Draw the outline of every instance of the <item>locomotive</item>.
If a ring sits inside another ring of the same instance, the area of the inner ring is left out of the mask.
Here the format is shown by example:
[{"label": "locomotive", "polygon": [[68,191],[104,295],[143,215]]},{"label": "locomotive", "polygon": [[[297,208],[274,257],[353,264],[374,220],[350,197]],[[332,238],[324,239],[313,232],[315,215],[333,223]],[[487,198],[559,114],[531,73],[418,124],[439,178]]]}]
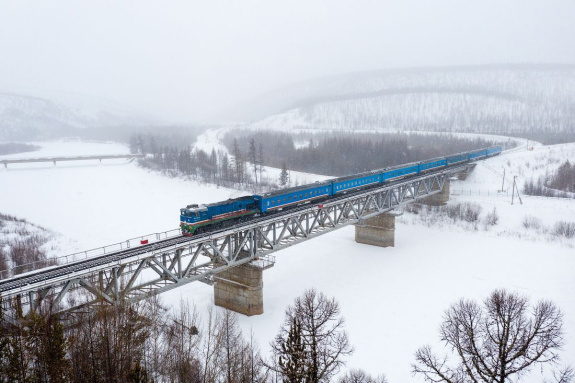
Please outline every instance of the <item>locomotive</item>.
[{"label": "locomotive", "polygon": [[263,193],[258,195],[246,196],[225,201],[202,205],[195,204],[189,205],[185,208],[180,209],[180,227],[183,235],[190,236],[196,233],[228,226],[233,223],[244,221],[259,215],[264,215],[306,203],[320,202],[335,196],[364,188],[381,185],[387,182],[452,166],[475,161],[500,154],[502,150],[502,146],[495,146],[489,148],[460,153],[454,155],[417,162],[336,178],[325,181]]}]

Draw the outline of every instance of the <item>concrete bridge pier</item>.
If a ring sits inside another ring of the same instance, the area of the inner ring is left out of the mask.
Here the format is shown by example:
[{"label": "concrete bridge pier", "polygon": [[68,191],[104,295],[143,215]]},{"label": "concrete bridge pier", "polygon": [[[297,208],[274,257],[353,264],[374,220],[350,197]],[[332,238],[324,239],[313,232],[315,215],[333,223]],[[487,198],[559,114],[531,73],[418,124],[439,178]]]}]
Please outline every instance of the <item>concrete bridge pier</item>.
[{"label": "concrete bridge pier", "polygon": [[239,266],[228,269],[215,275],[214,300],[216,305],[247,316],[258,315],[263,314],[263,268],[249,264],[244,264]]},{"label": "concrete bridge pier", "polygon": [[465,170],[457,173],[457,176],[459,180],[466,180],[468,176],[474,169],[477,164],[478,163],[471,163],[469,164],[468,164]]},{"label": "concrete bridge pier", "polygon": [[450,182],[449,178],[446,178],[443,185],[443,189],[440,192],[426,198],[422,199],[422,203],[427,205],[436,206],[441,206],[446,205],[449,200],[450,190]]},{"label": "concrete bridge pier", "polygon": [[395,221],[395,215],[387,213],[383,213],[367,219],[361,219],[358,224],[355,225],[355,239],[357,243],[359,243],[383,247],[394,247]]}]

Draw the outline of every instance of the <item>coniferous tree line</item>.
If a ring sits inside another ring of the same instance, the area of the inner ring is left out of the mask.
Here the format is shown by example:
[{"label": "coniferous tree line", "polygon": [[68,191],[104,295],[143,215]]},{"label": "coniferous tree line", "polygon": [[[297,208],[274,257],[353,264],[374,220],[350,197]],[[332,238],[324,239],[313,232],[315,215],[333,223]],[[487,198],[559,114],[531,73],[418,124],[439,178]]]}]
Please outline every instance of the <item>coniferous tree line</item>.
[{"label": "coniferous tree line", "polygon": [[575,166],[573,165],[568,160],[562,164],[551,178],[548,184],[550,188],[556,189],[568,192],[575,192]]},{"label": "coniferous tree line", "polygon": [[0,143],[0,155],[6,155],[20,153],[36,151],[40,149],[40,146],[35,145],[20,143],[8,142],[10,143]]},{"label": "coniferous tree line", "polygon": [[523,188],[523,193],[536,196],[559,197],[566,198],[573,197],[571,193],[575,193],[575,167],[567,160],[552,174],[547,173],[539,177],[535,180],[532,178],[525,182]]},{"label": "coniferous tree line", "polygon": [[145,158],[138,161],[142,166],[174,175],[180,174],[202,181],[219,185],[241,188],[258,189],[263,187],[270,188],[276,187],[278,180],[269,180],[265,175],[263,165],[267,155],[263,143],[252,140],[240,146],[238,142],[232,142],[230,149],[230,155],[225,151],[213,149],[209,152],[202,150],[192,150],[190,145],[184,145],[176,143],[167,143],[154,136],[134,135],[130,141],[130,150],[135,153],[146,154]]},{"label": "coniferous tree line", "polygon": [[231,149],[236,141],[238,146],[244,145],[253,140],[257,144],[265,144],[274,155],[266,157],[265,165],[281,168],[284,163],[288,164],[290,169],[300,171],[335,176],[346,175],[448,155],[460,152],[492,146],[494,142],[480,138],[471,139],[458,137],[449,134],[441,135],[408,134],[400,133],[365,133],[351,134],[347,133],[301,134],[292,135],[287,133],[271,131],[258,131],[241,134],[230,132],[224,139],[224,143]]}]

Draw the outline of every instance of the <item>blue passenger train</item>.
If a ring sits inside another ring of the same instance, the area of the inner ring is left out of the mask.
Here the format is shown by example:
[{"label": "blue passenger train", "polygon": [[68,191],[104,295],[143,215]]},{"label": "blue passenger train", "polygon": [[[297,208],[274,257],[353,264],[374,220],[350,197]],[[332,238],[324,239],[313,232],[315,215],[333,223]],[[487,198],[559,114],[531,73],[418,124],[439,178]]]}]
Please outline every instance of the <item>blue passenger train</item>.
[{"label": "blue passenger train", "polygon": [[269,214],[281,210],[306,203],[317,203],[348,192],[376,186],[392,181],[460,164],[479,160],[502,153],[502,146],[495,146],[490,148],[455,154],[447,157],[443,157],[376,170],[301,186],[273,191],[258,195],[246,196],[215,203],[203,205],[192,204],[180,210],[180,225],[182,233],[189,236],[207,230],[229,226],[230,224],[250,219],[255,216]]}]

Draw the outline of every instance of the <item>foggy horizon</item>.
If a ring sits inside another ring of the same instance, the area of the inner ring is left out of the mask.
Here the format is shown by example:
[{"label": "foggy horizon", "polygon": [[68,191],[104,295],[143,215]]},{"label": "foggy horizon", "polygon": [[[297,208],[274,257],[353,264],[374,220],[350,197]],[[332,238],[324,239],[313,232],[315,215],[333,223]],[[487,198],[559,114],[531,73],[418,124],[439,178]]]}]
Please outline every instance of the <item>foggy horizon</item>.
[{"label": "foggy horizon", "polygon": [[79,94],[115,102],[169,122],[215,122],[223,111],[238,106],[268,91],[293,83],[347,73],[393,69],[448,66],[502,64],[575,63],[575,49],[571,41],[575,33],[575,3],[567,1],[490,1],[472,4],[446,0],[430,3],[412,0],[407,2],[341,1],[326,3],[293,2],[277,4],[263,1],[200,3],[176,2],[165,8],[151,2],[80,4],[64,2],[45,4],[4,3],[0,15],[0,48],[5,54],[0,64],[0,90],[17,92],[24,89]]}]

